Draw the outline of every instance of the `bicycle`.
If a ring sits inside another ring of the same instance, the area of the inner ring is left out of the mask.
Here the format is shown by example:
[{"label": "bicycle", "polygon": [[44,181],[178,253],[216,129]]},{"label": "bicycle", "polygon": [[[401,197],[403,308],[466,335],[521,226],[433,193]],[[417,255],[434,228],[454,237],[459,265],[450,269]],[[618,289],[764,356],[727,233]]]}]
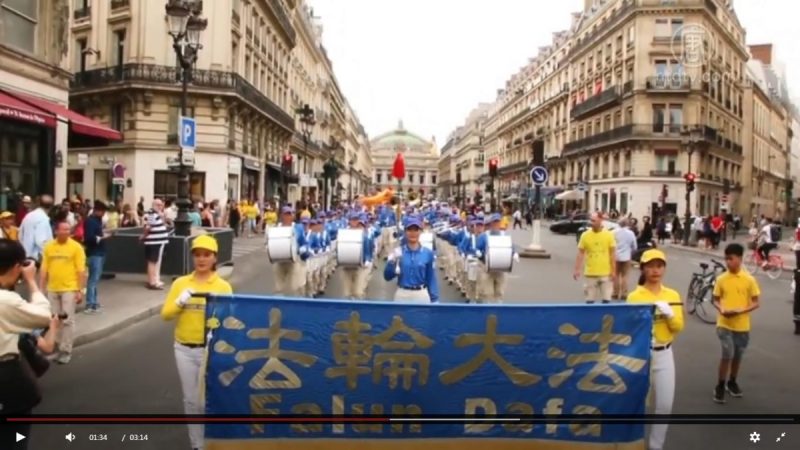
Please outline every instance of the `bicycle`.
[{"label": "bicycle", "polygon": [[[764,264],[764,260],[756,247],[748,257],[744,260],[745,267],[753,276],[759,270],[763,271],[770,279],[774,280],[780,277],[784,269],[784,264],[781,256],[773,253],[768,256],[767,264]],[[777,248],[772,250],[774,251],[778,249]]]},{"label": "bicycle", "polygon": [[711,259],[714,268],[709,270],[710,265],[706,263],[700,263],[701,273],[694,272],[687,291],[686,302],[686,309],[689,315],[696,315],[701,321],[711,324],[716,323],[716,309],[713,304],[713,288],[717,276],[726,270],[726,266],[716,260]]}]

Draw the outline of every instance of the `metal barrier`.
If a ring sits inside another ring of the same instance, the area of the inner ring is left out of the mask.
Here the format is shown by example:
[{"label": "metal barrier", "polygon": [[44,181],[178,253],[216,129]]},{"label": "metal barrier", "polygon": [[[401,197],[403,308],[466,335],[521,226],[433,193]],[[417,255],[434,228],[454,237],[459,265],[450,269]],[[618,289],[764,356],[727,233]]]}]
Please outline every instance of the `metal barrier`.
[{"label": "metal barrier", "polygon": [[[193,235],[188,237],[170,236],[168,244],[164,248],[161,267],[161,276],[179,276],[187,274],[193,270],[193,262],[191,256],[191,244],[196,237],[205,234],[210,234],[217,240],[219,248],[217,256],[218,266],[233,265],[233,230],[226,228],[203,228],[201,233],[197,233],[198,229],[193,227]],[[144,230],[139,226],[138,228],[123,228],[115,230],[113,236],[106,240],[106,247],[107,253],[104,266],[104,274],[146,274],[146,265],[144,259],[144,244],[139,240]]]}]

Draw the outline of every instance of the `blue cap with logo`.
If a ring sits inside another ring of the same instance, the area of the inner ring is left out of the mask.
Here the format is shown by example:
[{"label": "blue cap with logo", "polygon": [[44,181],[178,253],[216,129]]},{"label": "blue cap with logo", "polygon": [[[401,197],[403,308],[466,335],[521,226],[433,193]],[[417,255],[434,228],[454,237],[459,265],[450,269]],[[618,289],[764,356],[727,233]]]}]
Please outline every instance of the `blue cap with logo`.
[{"label": "blue cap with logo", "polygon": [[422,220],[417,216],[409,216],[406,220],[404,227],[404,229],[407,229],[413,227],[422,228]]}]

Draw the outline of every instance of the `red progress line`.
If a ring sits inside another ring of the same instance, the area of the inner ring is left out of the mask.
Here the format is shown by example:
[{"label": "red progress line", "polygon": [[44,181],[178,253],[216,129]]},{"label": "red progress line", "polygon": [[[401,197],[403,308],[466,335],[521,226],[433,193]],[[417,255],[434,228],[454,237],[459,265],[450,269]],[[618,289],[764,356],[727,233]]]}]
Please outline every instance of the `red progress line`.
[{"label": "red progress line", "polygon": [[324,417],[312,418],[290,417],[255,417],[251,416],[209,417],[183,417],[178,416],[174,417],[5,417],[6,422],[63,424],[86,423],[331,423],[335,424],[350,423],[390,423],[390,419],[386,417]]}]

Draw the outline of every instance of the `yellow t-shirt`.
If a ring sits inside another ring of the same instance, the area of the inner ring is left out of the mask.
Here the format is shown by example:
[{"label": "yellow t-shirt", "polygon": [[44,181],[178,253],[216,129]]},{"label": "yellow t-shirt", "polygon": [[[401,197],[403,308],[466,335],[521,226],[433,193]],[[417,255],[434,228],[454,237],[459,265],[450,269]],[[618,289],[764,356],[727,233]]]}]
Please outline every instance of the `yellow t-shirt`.
[{"label": "yellow t-shirt", "polygon": [[501,226],[500,224],[501,229],[505,230],[509,228],[508,227],[510,222],[510,217],[507,215],[503,215],[501,219]]},{"label": "yellow t-shirt", "polygon": [[232,286],[225,280],[215,274],[205,282],[200,282],[194,278],[194,272],[176,279],[173,283],[162,307],[161,315],[164,320],[171,320],[177,318],[174,335],[176,341],[183,344],[203,344],[205,340],[205,312],[206,300],[202,297],[192,297],[186,305],[182,308],[177,305],[175,301],[184,290],[189,289],[197,293],[233,294]]},{"label": "yellow t-shirt", "polygon": [[[713,293],[714,297],[719,297],[722,310],[741,309],[746,308],[750,306],[753,298],[761,295],[759,286],[755,278],[744,270],[740,269],[736,274],[727,271],[718,276],[715,284]],[[717,321],[717,326],[721,328],[726,328],[732,331],[743,332],[749,331],[751,327],[750,320],[750,312],[730,317],[726,317],[720,314]]]},{"label": "yellow t-shirt", "polygon": [[[653,331],[653,339],[657,345],[665,345],[672,342],[676,336],[684,327],[684,322],[683,307],[680,305],[670,305],[675,315],[669,319],[660,314],[656,314],[654,318]],[[627,302],[633,304],[651,304],[657,301],[662,301],[670,303],[680,303],[681,299],[678,292],[662,285],[661,290],[657,295],[643,286],[638,286],[627,296]]]},{"label": "yellow t-shirt", "polygon": [[610,261],[610,254],[614,251],[615,245],[615,239],[613,234],[609,231],[604,229],[598,232],[590,229],[584,232],[581,236],[579,241],[578,248],[584,251],[585,262],[584,271],[584,276],[602,277],[611,275],[612,269]]},{"label": "yellow t-shirt", "polygon": [[264,214],[264,220],[266,224],[271,225],[271,226],[276,224],[277,222],[277,213],[274,211],[269,210],[271,211],[266,211]]},{"label": "yellow t-shirt", "polygon": [[250,205],[245,208],[245,214],[248,219],[255,219],[258,215],[258,208],[254,205]]},{"label": "yellow t-shirt", "polygon": [[49,241],[45,246],[43,250],[42,264],[41,269],[47,273],[47,290],[51,292],[75,292],[81,289],[79,276],[86,270],[86,256],[82,245],[70,237],[63,245],[56,240]]}]

